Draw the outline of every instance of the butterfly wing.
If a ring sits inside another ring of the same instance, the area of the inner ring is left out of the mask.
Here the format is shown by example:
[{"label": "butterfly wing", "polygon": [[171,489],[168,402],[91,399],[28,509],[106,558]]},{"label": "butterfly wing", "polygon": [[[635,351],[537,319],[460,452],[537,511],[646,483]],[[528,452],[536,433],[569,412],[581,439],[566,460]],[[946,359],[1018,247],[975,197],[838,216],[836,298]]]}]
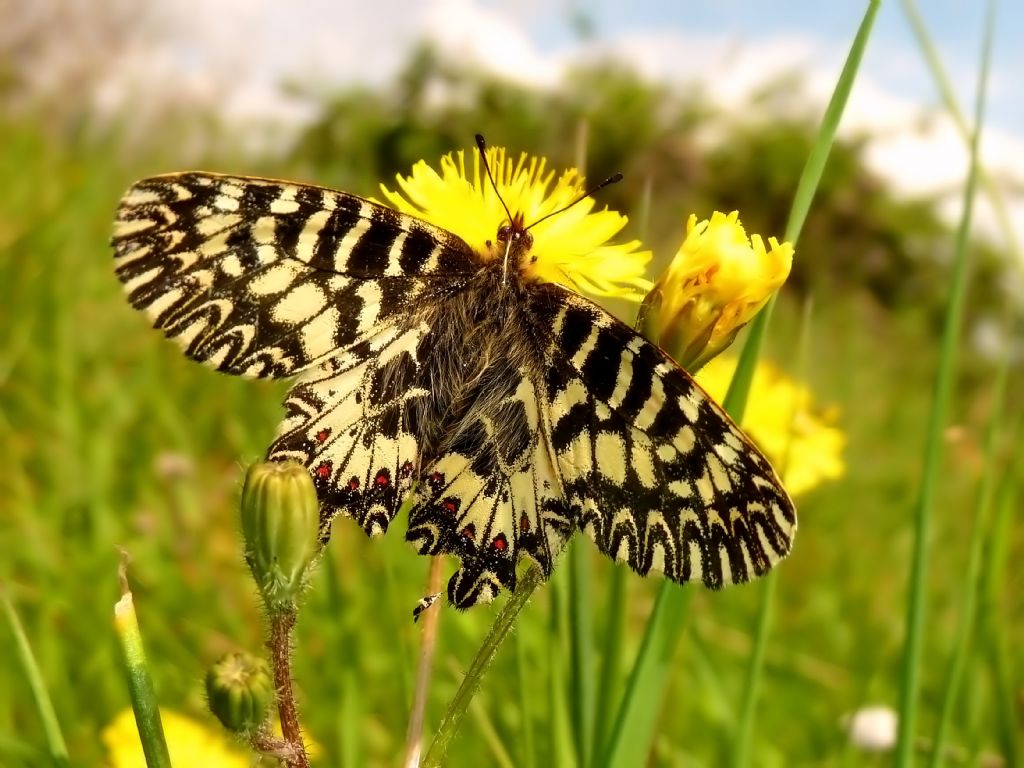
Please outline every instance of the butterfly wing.
[{"label": "butterfly wing", "polygon": [[645,575],[653,569],[680,583],[699,580],[712,589],[760,576],[788,553],[796,528],[795,509],[770,464],[721,408],[663,351],[582,297],[554,287],[562,294],[561,307],[553,321],[554,332],[546,383],[546,398],[551,405],[550,441],[567,503],[578,517],[578,524],[604,553]]},{"label": "butterfly wing", "polygon": [[369,536],[385,533],[412,485],[419,458],[419,445],[414,420],[416,402],[430,394],[419,385],[423,349],[429,345],[429,329],[421,324],[405,330],[392,327],[303,373],[286,397],[286,415],[269,450],[268,460],[296,460],[309,467],[321,504],[321,539],[328,540],[331,520],[339,513],[354,518]]},{"label": "butterfly wing", "polygon": [[493,599],[501,588],[515,589],[515,566],[520,556],[528,556],[548,575],[555,557],[574,528],[555,471],[555,460],[544,437],[543,423],[546,413],[529,368],[500,370],[489,380],[486,404],[471,410],[463,422],[451,428],[452,439],[442,448],[441,455],[425,469],[410,516],[407,538],[424,554],[454,554],[462,563],[448,583],[448,600],[460,610]]},{"label": "butterfly wing", "polygon": [[192,358],[229,373],[258,377],[301,375],[286,399],[286,414],[267,457],[298,460],[309,468],[321,498],[323,539],[327,537],[330,519],[340,512],[356,519],[369,534],[385,532],[409,488],[419,452],[410,407],[424,392],[416,387],[419,351],[429,331],[409,317],[416,300],[434,300],[457,292],[478,266],[470,248],[458,237],[413,217],[406,216],[355,196],[323,188],[271,180],[200,173],[181,173],[142,180],[129,189],[119,205],[113,238],[116,270],[133,304]]},{"label": "butterfly wing", "polygon": [[478,268],[471,250],[458,236],[355,196],[323,188],[271,180],[200,173],[183,173],[150,178],[134,184],[120,201],[113,237],[116,270],[133,306],[145,312],[153,324],[181,346],[189,357],[225,372],[254,377],[284,377],[320,364],[338,352],[377,334],[405,312],[428,285],[437,291],[440,276],[448,290],[458,290],[461,278]]}]

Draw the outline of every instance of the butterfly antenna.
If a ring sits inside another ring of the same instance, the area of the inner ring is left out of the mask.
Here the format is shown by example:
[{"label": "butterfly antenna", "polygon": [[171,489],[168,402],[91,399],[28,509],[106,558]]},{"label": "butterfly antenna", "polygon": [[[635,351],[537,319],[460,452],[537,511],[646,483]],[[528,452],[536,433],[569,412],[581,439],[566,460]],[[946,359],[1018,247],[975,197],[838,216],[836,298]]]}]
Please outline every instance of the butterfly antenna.
[{"label": "butterfly antenna", "polygon": [[[484,137],[480,134],[476,134],[475,137],[481,160],[489,179],[499,201],[507,214],[509,225],[514,226],[514,221],[511,213],[497,188],[497,186],[486,157],[486,143]],[[503,266],[502,280],[503,285],[507,279],[508,273],[508,261],[512,246],[512,239],[510,238],[506,244]]]},{"label": "butterfly antenna", "polygon": [[483,136],[479,133],[475,135],[475,139],[483,166],[494,190],[498,198],[508,217],[509,225],[513,220],[512,215],[498,190],[496,183],[486,157],[486,142]]},{"label": "butterfly antenna", "polygon": [[570,203],[557,210],[547,214],[536,221],[527,226],[524,231],[527,231],[542,222],[551,217],[561,213],[571,208],[581,201],[596,194],[600,190],[606,187],[619,182],[623,179],[623,173],[616,173],[601,182],[592,188],[580,195]]}]

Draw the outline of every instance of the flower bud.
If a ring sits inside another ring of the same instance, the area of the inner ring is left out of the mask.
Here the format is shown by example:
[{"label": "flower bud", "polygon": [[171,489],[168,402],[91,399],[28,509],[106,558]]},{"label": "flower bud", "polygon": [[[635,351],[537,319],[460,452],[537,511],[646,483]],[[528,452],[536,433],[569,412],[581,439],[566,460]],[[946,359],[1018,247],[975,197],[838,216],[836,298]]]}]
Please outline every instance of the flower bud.
[{"label": "flower bud", "polygon": [[260,462],[251,466],[247,473],[241,497],[241,517],[246,559],[268,610],[272,612],[292,609],[305,583],[308,570],[319,552],[319,504],[312,480],[305,468],[295,462]]},{"label": "flower bud", "polygon": [[728,215],[716,211],[710,219],[697,222],[695,214],[689,217],[685,239],[675,257],[644,301],[641,312],[643,333],[673,354],[683,367],[692,373],[731,344],[740,329],[753,318],[785,280],[791,269],[793,246],[769,237],[767,250],[761,236],[755,235],[748,238],[735,212]]},{"label": "flower bud", "polygon": [[208,670],[205,681],[209,708],[225,727],[232,732],[243,732],[255,729],[264,724],[275,695],[275,687],[268,664],[262,659],[246,653],[227,653]]}]

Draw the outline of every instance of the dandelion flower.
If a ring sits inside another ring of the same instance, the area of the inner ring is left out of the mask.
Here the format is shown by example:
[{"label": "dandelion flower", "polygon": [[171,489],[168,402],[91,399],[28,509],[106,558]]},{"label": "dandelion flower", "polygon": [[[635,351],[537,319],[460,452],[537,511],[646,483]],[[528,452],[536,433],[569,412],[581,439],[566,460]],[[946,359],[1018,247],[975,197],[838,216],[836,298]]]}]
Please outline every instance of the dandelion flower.
[{"label": "dandelion flower", "polygon": [[[221,731],[174,711],[161,709],[161,720],[172,764],[184,766],[201,765],[210,768],[247,768],[251,763],[251,757],[238,750]],[[132,710],[126,708],[102,732],[101,737],[108,751],[111,767],[116,768],[146,768],[147,764]]]},{"label": "dandelion flower", "polygon": [[528,226],[533,239],[532,260],[525,268],[526,276],[542,282],[552,282],[596,296],[642,300],[653,284],[643,276],[651,256],[636,240],[618,244],[607,243],[626,226],[627,217],[608,209],[594,212],[595,200],[590,196],[552,217],[540,220],[572,203],[585,191],[584,180],[576,169],[568,169],[557,178],[544,159],[523,154],[514,162],[501,147],[487,148],[487,161],[496,182],[493,187],[480,164],[479,153],[473,152],[472,168],[468,168],[464,151],[444,156],[440,163],[440,173],[424,161],[416,162],[409,176],[397,175],[397,192],[381,185],[384,197],[399,211],[416,216],[458,235],[485,261],[501,258],[504,252],[494,240],[499,224],[509,222],[502,199],[514,218]]}]

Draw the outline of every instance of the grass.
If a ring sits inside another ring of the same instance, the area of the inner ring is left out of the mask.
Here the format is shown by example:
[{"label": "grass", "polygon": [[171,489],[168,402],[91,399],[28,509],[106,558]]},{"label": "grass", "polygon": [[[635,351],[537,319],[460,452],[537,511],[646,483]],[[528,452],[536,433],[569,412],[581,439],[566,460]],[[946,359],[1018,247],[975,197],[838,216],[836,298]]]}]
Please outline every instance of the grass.
[{"label": "grass", "polygon": [[[111,618],[118,592],[118,545],[131,553],[129,572],[157,696],[163,705],[206,720],[200,682],[207,666],[226,650],[261,648],[261,616],[240,552],[235,510],[241,467],[261,454],[279,417],[283,386],[230,380],[188,363],[127,307],[111,271],[106,239],[114,203],[131,179],[178,166],[172,154],[126,161],[116,140],[62,144],[49,139],[36,123],[0,119],[0,172],[13,182],[0,203],[0,457],[0,578],[26,638],[0,627],[0,765],[29,766],[61,754],[53,735],[56,726],[73,764],[103,764],[99,731],[129,704]],[[902,685],[905,589],[915,530],[910,514],[922,470],[920,445],[932,418],[926,392],[945,358],[928,319],[910,307],[887,313],[857,291],[817,296],[808,377],[820,400],[838,407],[848,439],[847,476],[803,499],[796,549],[778,573],[748,753],[751,765],[878,765],[878,759],[846,748],[840,718],[866,703],[897,703]],[[724,765],[733,755],[763,600],[759,588],[668,593],[598,558],[580,541],[577,562],[563,557],[551,582],[534,592],[517,620],[512,640],[496,653],[456,738],[447,745],[449,764],[571,765],[581,761],[624,765],[648,751],[657,766]],[[998,463],[990,526],[986,527],[975,626],[943,742],[967,754],[1019,755],[1016,649],[1024,645],[1024,621],[1011,595],[1022,587],[1017,569],[1024,541],[1015,520],[1022,465],[1006,461],[1006,447],[1021,430],[1005,429],[1006,442],[986,454],[978,449],[992,403],[990,391],[962,384],[951,395],[949,414],[958,431],[932,432],[945,446],[929,536],[935,563],[915,585],[928,607],[918,636],[915,735],[932,737],[948,688],[949,653],[961,616],[977,482]],[[413,556],[397,534],[369,543],[353,525],[341,522],[299,619],[296,670],[304,723],[323,751],[322,765],[393,766],[401,755],[418,656],[418,630],[408,618],[426,579],[427,560]],[[445,715],[499,608],[443,614],[426,714],[427,740]],[[765,354],[785,364],[801,325],[801,307],[782,296],[765,339]],[[646,708],[642,743],[613,738],[623,694]],[[627,664],[646,645],[657,664],[632,676]],[[665,634],[650,638],[643,629],[653,612],[668,612]],[[1015,425],[1020,406],[1011,375],[1005,419]],[[52,704],[53,718],[36,706],[41,689]],[[571,598],[590,592],[589,617]],[[288,175],[288,167],[236,169]],[[672,642],[685,632],[685,653],[672,653]],[[23,661],[26,646],[35,660],[34,673]]]},{"label": "grass", "polygon": [[[913,764],[917,738],[919,685],[925,622],[926,591],[929,563],[930,535],[944,447],[942,433],[946,425],[951,404],[963,327],[969,263],[968,259],[973,207],[978,177],[978,150],[984,114],[994,15],[994,2],[989,2],[978,78],[974,127],[970,135],[969,169],[964,191],[962,217],[957,231],[954,260],[950,281],[950,297],[943,330],[931,412],[926,433],[922,476],[915,505],[914,546],[907,606],[906,633],[896,765],[902,768]],[[974,589],[974,583],[968,578],[966,589]]]}]

